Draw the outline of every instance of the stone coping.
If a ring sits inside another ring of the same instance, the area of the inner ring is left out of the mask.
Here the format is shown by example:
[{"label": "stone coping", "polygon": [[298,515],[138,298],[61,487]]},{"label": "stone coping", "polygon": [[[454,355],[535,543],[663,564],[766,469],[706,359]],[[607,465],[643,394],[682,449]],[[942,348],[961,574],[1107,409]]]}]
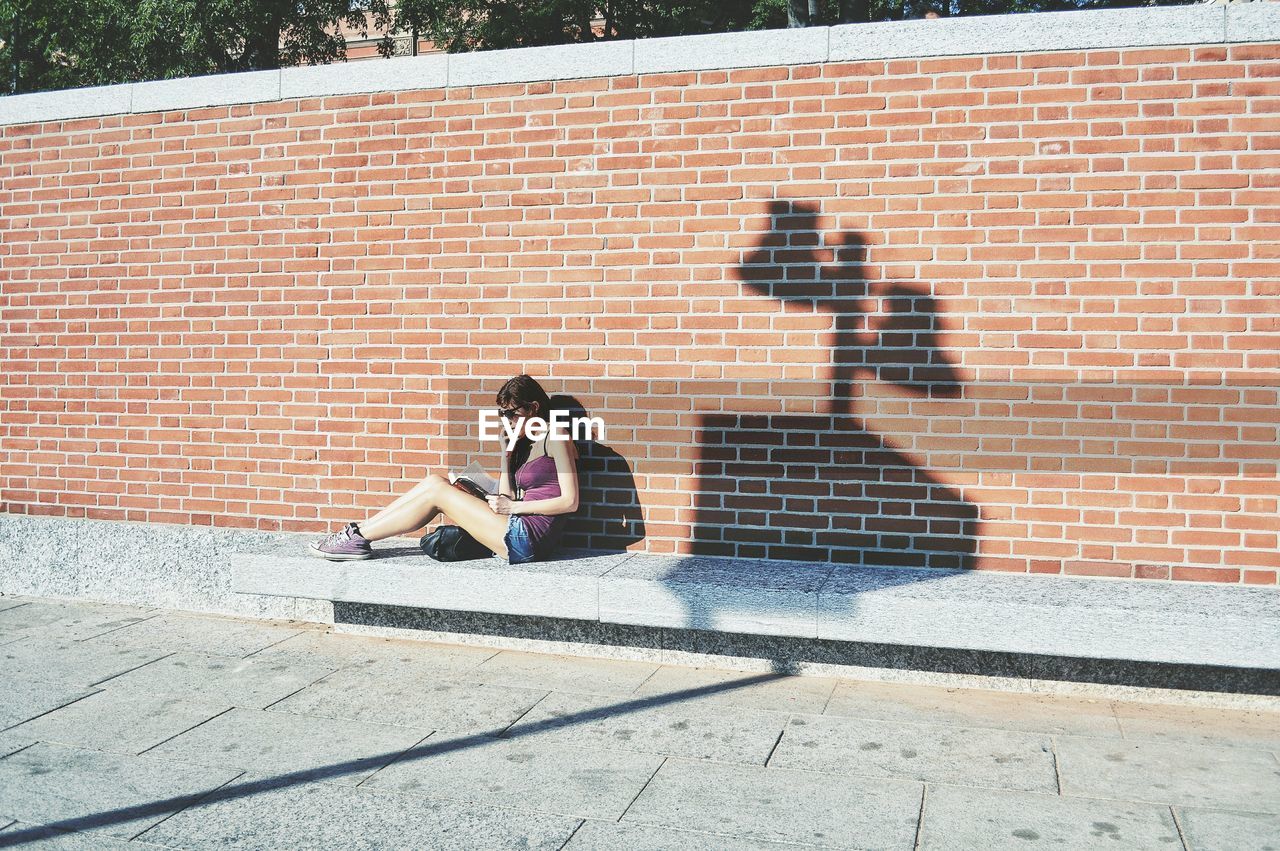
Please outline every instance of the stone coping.
[{"label": "stone coping", "polygon": [[1009,53],[1280,41],[1280,1],[1031,13],[872,23],[793,29],[738,32],[396,58],[133,83],[0,97],[0,125],[25,124],[95,116],[191,109],[214,106],[349,94],[767,66]]},{"label": "stone coping", "polygon": [[1208,665],[1280,672],[1280,589],[1181,582],[1017,575],[987,571],[863,568],[828,564],[633,553],[567,553],[553,560],[513,566],[496,557],[443,564],[407,547],[383,552],[373,560],[333,563],[301,554],[299,548],[268,548],[231,557],[232,592],[351,603],[581,620],[614,625],[702,630],[722,633],[1183,665]]}]

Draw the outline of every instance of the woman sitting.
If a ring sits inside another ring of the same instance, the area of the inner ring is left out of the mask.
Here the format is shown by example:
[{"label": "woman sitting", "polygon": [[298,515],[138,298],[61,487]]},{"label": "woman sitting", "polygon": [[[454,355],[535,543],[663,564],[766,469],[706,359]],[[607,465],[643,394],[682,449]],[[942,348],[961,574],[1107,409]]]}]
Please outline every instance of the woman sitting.
[{"label": "woman sitting", "polygon": [[[557,546],[568,518],[578,507],[577,448],[567,435],[557,437],[550,428],[550,399],[539,383],[524,373],[507,381],[496,396],[501,418],[516,422],[511,432],[519,436],[510,450],[504,437],[498,493],[482,499],[453,486],[443,475],[431,474],[391,504],[363,522],[351,522],[322,541],[309,545],[310,554],[332,560],[354,560],[372,558],[371,542],[420,529],[442,512],[495,554],[513,565],[545,558]],[[547,435],[535,442],[529,434],[531,426],[540,432],[539,423],[546,425]]]}]

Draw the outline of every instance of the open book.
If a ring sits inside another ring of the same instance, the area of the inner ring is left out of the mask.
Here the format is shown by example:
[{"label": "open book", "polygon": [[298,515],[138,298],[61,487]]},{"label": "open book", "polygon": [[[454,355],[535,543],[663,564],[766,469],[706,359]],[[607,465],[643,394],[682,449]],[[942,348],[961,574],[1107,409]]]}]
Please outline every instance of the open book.
[{"label": "open book", "polygon": [[449,481],[456,486],[482,499],[497,492],[499,482],[487,474],[478,461],[471,461],[462,472],[450,472]]}]

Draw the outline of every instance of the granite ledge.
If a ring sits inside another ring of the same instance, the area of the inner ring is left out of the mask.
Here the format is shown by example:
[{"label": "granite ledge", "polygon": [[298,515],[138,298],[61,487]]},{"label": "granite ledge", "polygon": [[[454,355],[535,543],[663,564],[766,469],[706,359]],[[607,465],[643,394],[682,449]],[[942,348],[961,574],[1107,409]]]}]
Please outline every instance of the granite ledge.
[{"label": "granite ledge", "polygon": [[850,641],[993,652],[1190,665],[1212,665],[1280,672],[1280,589],[1129,580],[1026,576],[980,571],[862,568],[826,564],[712,557],[571,553],[550,561],[512,566],[497,558],[441,564],[412,551],[360,562],[334,563],[295,554],[246,556],[234,565],[233,590],[350,603],[595,621],[604,624],[844,642]]}]

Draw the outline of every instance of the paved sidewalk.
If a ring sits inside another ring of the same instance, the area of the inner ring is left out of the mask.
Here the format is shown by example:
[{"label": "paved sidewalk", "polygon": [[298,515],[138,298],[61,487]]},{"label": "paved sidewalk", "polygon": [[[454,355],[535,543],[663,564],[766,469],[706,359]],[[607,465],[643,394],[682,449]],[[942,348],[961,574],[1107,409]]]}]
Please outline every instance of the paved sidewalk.
[{"label": "paved sidewalk", "polygon": [[1280,713],[1232,711],[742,673],[335,635],[310,625],[245,621],[116,606],[0,596],[0,845],[67,849],[182,848],[437,848],[776,849],[796,847],[903,849],[1280,849]]}]

